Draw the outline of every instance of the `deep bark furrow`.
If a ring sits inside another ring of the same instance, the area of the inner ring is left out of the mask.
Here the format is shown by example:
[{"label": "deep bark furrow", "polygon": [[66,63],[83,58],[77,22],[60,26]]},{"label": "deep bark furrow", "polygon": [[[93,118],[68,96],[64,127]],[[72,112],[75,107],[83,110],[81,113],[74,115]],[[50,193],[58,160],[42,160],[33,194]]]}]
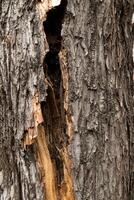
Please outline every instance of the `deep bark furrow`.
[{"label": "deep bark furrow", "polygon": [[[60,5],[55,7],[48,11],[46,19],[43,24],[46,37],[49,47],[49,52],[45,56],[43,64],[45,77],[45,82],[47,86],[47,94],[46,101],[41,104],[42,111],[44,120],[44,124],[45,134],[47,146],[50,156],[51,161],[53,168],[53,186],[51,185],[49,187],[54,187],[55,193],[52,197],[49,194],[49,188],[45,186],[47,194],[46,199],[58,199],[56,200],[64,199],[69,200],[73,199],[73,190],[71,180],[71,176],[70,172],[69,165],[69,159],[63,154],[67,153],[66,149],[67,147],[69,135],[68,137],[67,132],[67,127],[64,106],[63,80],[63,78],[61,70],[59,53],[61,50],[61,44],[62,40],[61,33],[62,25],[64,17],[67,2],[66,0],[62,0]],[[46,185],[49,180],[45,180]],[[65,168],[68,170],[66,172]]]}]

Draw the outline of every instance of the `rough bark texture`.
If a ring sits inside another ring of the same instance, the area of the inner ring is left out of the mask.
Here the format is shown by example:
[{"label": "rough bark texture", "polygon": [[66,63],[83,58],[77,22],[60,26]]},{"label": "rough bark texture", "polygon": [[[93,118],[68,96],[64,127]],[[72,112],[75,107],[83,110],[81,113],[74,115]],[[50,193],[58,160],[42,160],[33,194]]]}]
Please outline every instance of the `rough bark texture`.
[{"label": "rough bark texture", "polygon": [[62,0],[60,5],[53,9],[51,4],[55,1],[45,0],[40,1],[33,0],[29,1],[25,0],[1,0],[0,3],[0,200],[6,200],[10,199],[21,200],[98,200],[134,200],[134,191],[133,144],[134,117],[133,114],[133,90],[132,33],[132,27],[131,22],[133,7],[133,0],[128,0],[124,1],[120,0],[115,1],[111,0],[84,0],[70,1]]},{"label": "rough bark texture", "polygon": [[134,128],[133,105],[133,87],[132,76],[133,72],[132,51],[132,27],[131,22],[133,7],[133,1],[93,0],[68,1],[66,18],[62,32],[64,40],[64,48],[66,48],[68,54],[69,82],[69,103],[71,107],[74,126],[74,134],[71,146],[73,164],[74,186],[77,200],[100,200],[104,199],[119,200],[123,200],[134,199],[134,194],[133,190],[134,186],[133,149],[133,132]]},{"label": "rough bark texture", "polygon": [[[23,148],[21,142],[28,129],[33,127],[33,113],[32,99],[38,90],[43,89],[40,86],[44,87],[44,82],[42,77],[43,73],[43,69],[41,66],[45,51],[47,47],[44,41],[44,35],[42,23],[35,1],[14,1],[2,0],[0,3],[0,55],[0,171],[0,200],[15,199],[44,199],[43,184],[41,184],[39,170],[36,160],[33,146],[30,146],[26,149]],[[44,98],[44,94],[42,90],[40,98]]]},{"label": "rough bark texture", "polygon": [[1,19],[0,46],[0,109],[0,169],[0,200],[14,199],[18,200],[23,199],[27,199],[66,200],[73,200],[74,198],[71,174],[71,165],[67,150],[67,146],[69,142],[69,133],[67,125],[67,118],[65,114],[64,101],[66,97],[66,87],[62,78],[61,65],[64,69],[64,62],[65,58],[60,61],[59,54],[61,46],[61,29],[67,2],[63,0],[60,6],[52,8],[51,1],[43,0],[45,1],[9,1],[5,0],[0,2],[0,15]]}]

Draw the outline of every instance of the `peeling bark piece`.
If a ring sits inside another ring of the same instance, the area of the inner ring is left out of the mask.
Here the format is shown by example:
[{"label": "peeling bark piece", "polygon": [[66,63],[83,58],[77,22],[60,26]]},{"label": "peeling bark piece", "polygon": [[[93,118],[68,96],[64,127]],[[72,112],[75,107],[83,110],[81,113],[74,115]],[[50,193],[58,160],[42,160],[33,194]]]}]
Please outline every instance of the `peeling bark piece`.
[{"label": "peeling bark piece", "polygon": [[34,140],[34,138],[37,136],[33,133],[35,132],[34,128],[29,128],[27,133],[26,134],[24,141],[24,146],[33,144]]},{"label": "peeling bark piece", "polygon": [[42,114],[41,107],[39,100],[39,95],[37,92],[33,98],[33,113],[35,125],[35,128],[37,128],[39,124],[40,124],[44,121],[43,118]]},{"label": "peeling bark piece", "polygon": [[46,12],[52,7],[51,0],[42,0],[38,2],[36,6],[40,17],[40,20],[44,20],[46,15]]},{"label": "peeling bark piece", "polygon": [[35,139],[38,135],[38,131],[37,129],[38,125],[42,123],[44,121],[43,118],[41,108],[41,106],[39,102],[39,95],[37,92],[33,98],[32,102],[33,108],[33,113],[34,123],[34,127],[32,127],[28,128],[28,132],[27,130],[24,141],[24,146],[33,144],[35,140]]}]

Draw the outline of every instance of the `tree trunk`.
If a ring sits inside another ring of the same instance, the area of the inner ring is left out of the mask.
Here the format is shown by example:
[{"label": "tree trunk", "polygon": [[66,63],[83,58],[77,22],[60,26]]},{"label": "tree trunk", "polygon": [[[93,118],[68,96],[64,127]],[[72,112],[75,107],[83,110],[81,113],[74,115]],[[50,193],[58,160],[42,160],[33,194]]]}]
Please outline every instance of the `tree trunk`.
[{"label": "tree trunk", "polygon": [[21,200],[104,200],[134,200],[134,189],[133,145],[134,141],[133,136],[134,125],[133,104],[133,82],[132,39],[132,23],[133,1],[92,0],[70,1],[30,0],[32,1],[20,0],[18,1],[0,0],[0,72],[0,200],[6,200],[10,199]]}]

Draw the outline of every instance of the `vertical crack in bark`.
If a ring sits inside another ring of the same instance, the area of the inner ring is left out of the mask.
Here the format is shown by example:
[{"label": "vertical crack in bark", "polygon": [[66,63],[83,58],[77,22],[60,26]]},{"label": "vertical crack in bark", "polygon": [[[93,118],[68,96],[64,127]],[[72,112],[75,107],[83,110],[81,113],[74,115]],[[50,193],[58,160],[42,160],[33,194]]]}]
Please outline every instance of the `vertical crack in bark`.
[{"label": "vertical crack in bark", "polygon": [[38,162],[41,173],[42,181],[44,188],[45,200],[74,200],[74,196],[73,185],[71,175],[71,162],[68,153],[67,147],[72,131],[72,124],[71,116],[68,111],[68,74],[66,65],[66,51],[63,49],[61,49],[61,44],[62,40],[61,33],[62,25],[67,4],[67,0],[62,0],[60,5],[55,7],[48,11],[46,20],[43,23],[44,29],[49,47],[49,51],[46,55],[43,63],[45,79],[45,83],[47,88],[47,94],[46,101],[40,103],[40,93],[41,92],[37,91],[32,100],[33,114],[33,122],[32,126],[28,128],[22,141],[25,149],[27,145],[35,144],[35,150],[38,158]]},{"label": "vertical crack in bark", "polygon": [[[41,103],[41,108],[43,116],[44,121],[42,127],[41,123],[38,128],[37,146],[38,150],[38,156],[44,184],[45,190],[45,195],[47,200],[74,200],[73,186],[71,176],[71,163],[68,154],[67,150],[67,146],[69,141],[69,135],[68,131],[70,128],[69,120],[65,114],[65,105],[64,103],[66,91],[65,85],[64,74],[65,70],[61,71],[61,66],[64,59],[61,62],[61,57],[65,57],[65,53],[61,52],[61,43],[62,39],[61,34],[62,25],[67,4],[67,0],[62,0],[60,5],[55,7],[48,11],[46,20],[43,22],[44,29],[49,47],[49,52],[45,55],[43,66],[44,66],[45,82],[47,86],[47,94],[46,101]],[[66,74],[65,77],[66,80]]]}]

